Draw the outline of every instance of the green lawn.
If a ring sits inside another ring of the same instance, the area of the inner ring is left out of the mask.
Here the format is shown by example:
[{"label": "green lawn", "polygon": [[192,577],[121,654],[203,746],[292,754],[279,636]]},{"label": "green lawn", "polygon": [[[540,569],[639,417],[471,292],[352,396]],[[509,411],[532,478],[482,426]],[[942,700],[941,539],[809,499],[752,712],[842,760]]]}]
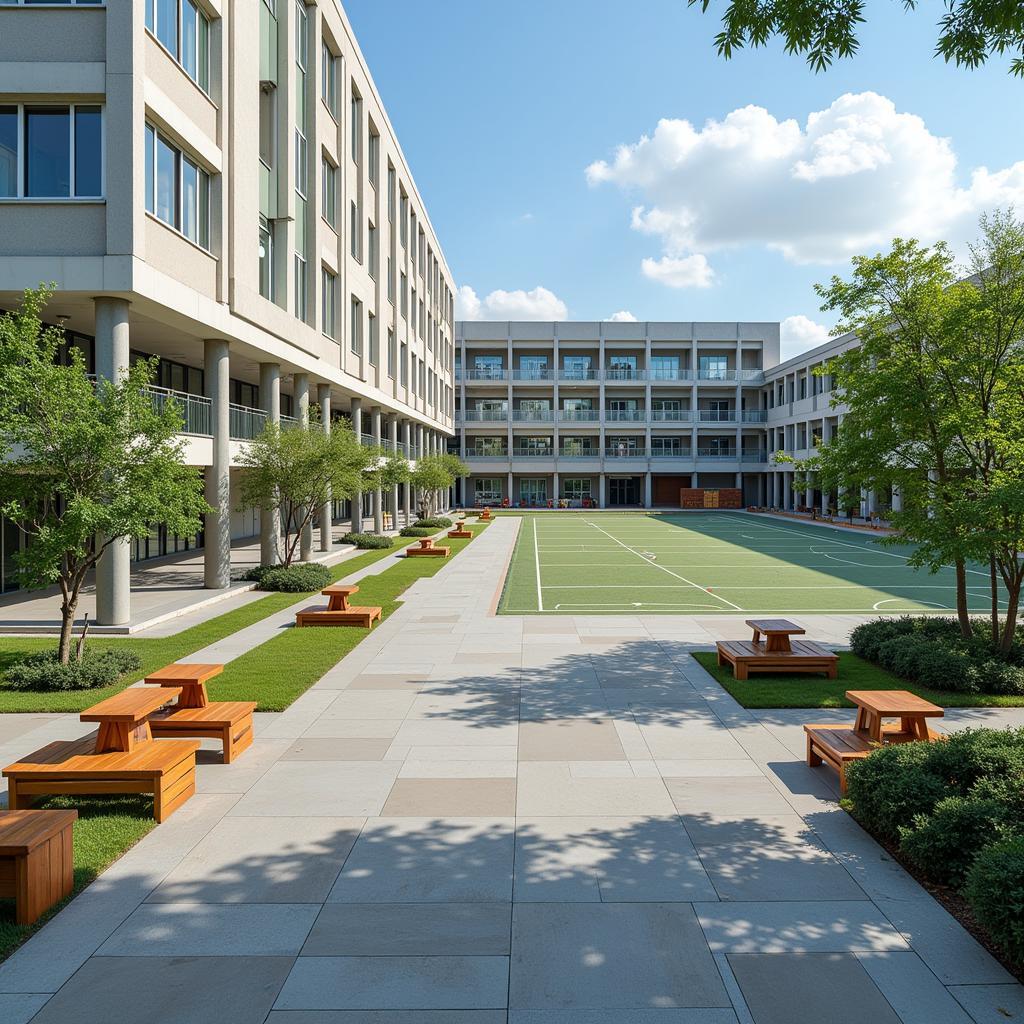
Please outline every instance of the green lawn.
[{"label": "green lawn", "polygon": [[743,707],[756,709],[775,708],[823,708],[854,707],[844,696],[847,690],[866,689],[906,690],[942,707],[1009,707],[1024,706],[1024,697],[971,694],[925,687],[904,680],[848,652],[839,652],[839,678],[832,681],[821,676],[779,675],[759,674],[745,681],[735,681],[730,667],[718,667],[715,652],[695,652],[694,657]]},{"label": "green lawn", "polygon": [[[150,798],[132,795],[97,798],[81,797],[52,797],[39,801],[36,806],[43,809],[73,807],[79,811],[79,818],[74,827],[74,888],[72,896],[79,892],[155,826]],[[0,900],[0,961],[8,956],[68,901],[61,901],[33,925],[24,926],[15,924],[13,900]]]},{"label": "green lawn", "polygon": [[[159,638],[140,638],[94,637],[88,641],[91,648],[126,647],[136,652],[142,660],[142,668],[109,687],[91,690],[44,693],[14,690],[4,686],[3,674],[5,669],[28,654],[53,647],[56,639],[49,637],[0,637],[0,713],[35,712],[78,712],[116,693],[155,670],[184,658],[190,654],[260,621],[268,616],[310,598],[310,593],[272,593],[264,597],[167,637]],[[401,545],[397,542],[392,548],[368,551],[343,561],[332,567],[332,578],[337,580],[390,554]]]}]

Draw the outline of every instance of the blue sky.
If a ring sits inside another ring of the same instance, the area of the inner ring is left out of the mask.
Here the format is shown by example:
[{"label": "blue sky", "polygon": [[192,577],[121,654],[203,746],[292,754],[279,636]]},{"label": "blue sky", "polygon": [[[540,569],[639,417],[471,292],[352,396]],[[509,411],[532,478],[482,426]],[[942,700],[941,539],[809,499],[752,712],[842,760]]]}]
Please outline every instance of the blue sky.
[{"label": "blue sky", "polygon": [[[467,308],[485,317],[529,316],[604,319],[624,310],[642,320],[787,320],[790,352],[819,339],[831,317],[821,312],[812,285],[846,269],[850,253],[881,248],[894,233],[949,237],[960,246],[973,235],[978,211],[1014,201],[1024,209],[1024,171],[1020,114],[1024,83],[1007,76],[1004,61],[972,72],[933,59],[937,2],[906,15],[897,0],[868,0],[860,55],[818,75],[776,45],[724,61],[714,53],[715,7],[704,16],[681,0],[521,0],[500,4],[491,0],[346,0],[348,12],[439,236]],[[615,161],[617,146],[635,146],[646,134],[655,140]]]}]

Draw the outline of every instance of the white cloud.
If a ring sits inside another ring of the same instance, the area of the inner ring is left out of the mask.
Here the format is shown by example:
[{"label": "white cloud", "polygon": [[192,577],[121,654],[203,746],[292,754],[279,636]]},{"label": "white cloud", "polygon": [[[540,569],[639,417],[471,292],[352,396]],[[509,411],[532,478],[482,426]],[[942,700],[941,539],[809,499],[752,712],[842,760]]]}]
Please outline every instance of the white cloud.
[{"label": "white cloud", "polygon": [[478,297],[473,288],[463,284],[456,293],[456,318],[462,320],[538,320],[568,320],[568,310],[566,304],[548,289],[539,286],[530,291],[521,290],[507,291],[499,289],[491,292],[482,299]]},{"label": "white cloud", "polygon": [[626,310],[619,310],[606,319],[607,322],[629,322],[631,323],[638,322],[638,318],[633,314]]},{"label": "white cloud", "polygon": [[[838,263],[854,254],[883,248],[896,234],[929,242],[945,237],[957,248],[975,235],[978,214],[995,206],[1024,205],[1024,160],[1001,169],[974,168],[965,182],[957,173],[957,157],[950,140],[932,134],[921,117],[897,110],[892,100],[872,92],[842,95],[826,109],[810,113],[803,125],[793,119],[779,120],[763,107],[746,106],[697,128],[682,119],[662,119],[653,134],[618,148],[612,160],[594,162],[585,171],[590,184],[614,183],[642,201],[632,212],[632,228],[659,239],[665,258],[644,260],[644,274],[678,288],[675,263],[727,249],[754,246],[776,251],[793,263]],[[698,279],[709,285],[708,273]]]},{"label": "white cloud", "polygon": [[804,315],[800,314],[787,317],[780,324],[781,356],[783,360],[790,358],[808,349],[823,343],[829,339],[830,333],[828,328]]},{"label": "white cloud", "polygon": [[644,276],[673,288],[708,288],[714,283],[714,272],[703,254],[697,253],[684,257],[664,256],[660,259],[644,258],[640,266]]}]

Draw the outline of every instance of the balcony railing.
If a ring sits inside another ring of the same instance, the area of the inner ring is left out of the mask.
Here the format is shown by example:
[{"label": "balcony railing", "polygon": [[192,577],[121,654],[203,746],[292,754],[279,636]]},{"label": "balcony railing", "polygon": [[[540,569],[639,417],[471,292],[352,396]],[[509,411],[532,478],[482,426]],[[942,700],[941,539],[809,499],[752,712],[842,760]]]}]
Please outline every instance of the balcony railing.
[{"label": "balcony railing", "polygon": [[652,448],[650,456],[653,459],[692,459],[692,449],[687,446],[674,449],[666,449]]},{"label": "balcony railing", "polygon": [[280,415],[280,424],[281,428],[289,428],[297,426],[299,422],[297,418],[292,416]]},{"label": "balcony railing", "polygon": [[509,419],[508,409],[466,409],[461,414],[461,418],[466,422],[505,422]]},{"label": "balcony railing", "polygon": [[760,368],[744,368],[739,371],[739,375],[738,379],[742,381],[759,383],[764,381],[764,370]]},{"label": "balcony railing", "polygon": [[593,409],[561,409],[558,415],[559,420],[565,422],[594,422],[599,420],[600,416],[599,410]]},{"label": "balcony railing", "polygon": [[741,460],[743,462],[766,463],[768,460],[768,453],[765,451],[757,451],[743,450]]},{"label": "balcony railing", "polygon": [[148,387],[155,411],[162,411],[167,405],[172,403],[176,405],[183,421],[182,432],[188,434],[212,436],[212,401],[205,397],[157,387]]},{"label": "balcony railing", "polygon": [[766,422],[767,418],[767,410],[743,410],[742,415],[743,422],[748,423],[759,423]]},{"label": "balcony railing", "polygon": [[651,420],[655,422],[689,422],[692,418],[691,410],[687,409],[653,409],[651,412]]},{"label": "balcony railing", "polygon": [[532,448],[512,448],[512,454],[514,458],[544,458],[549,459],[554,458],[555,452],[553,448],[540,448],[536,449]]},{"label": "balcony railing", "polygon": [[534,369],[524,368],[511,370],[511,374],[512,380],[524,382],[533,381],[542,382],[554,380],[555,375],[555,371],[547,368],[538,368]]},{"label": "balcony railing", "polygon": [[677,381],[692,381],[694,378],[694,371],[690,369],[678,368],[652,368],[645,372],[646,379],[654,382]]},{"label": "balcony railing", "polygon": [[597,448],[582,448],[580,449],[563,449],[559,451],[558,456],[561,459],[596,459],[600,457],[600,450]]},{"label": "balcony railing", "polygon": [[646,412],[642,409],[609,409],[605,412],[606,420],[614,422],[643,422],[646,418]]},{"label": "balcony railing", "polygon": [[616,447],[608,447],[605,450],[605,458],[643,458],[647,457],[647,449],[642,447],[634,448],[630,448],[624,447],[620,448]]},{"label": "balcony railing", "polygon": [[582,383],[596,381],[598,378],[597,371],[592,368],[570,368],[562,367],[557,372],[559,382]]},{"label": "balcony railing", "polygon": [[737,454],[735,449],[720,449],[703,447],[697,449],[697,456],[698,460],[709,460],[732,461],[736,460]]},{"label": "balcony railing", "polygon": [[505,449],[494,451],[489,451],[477,449],[471,449],[466,452],[466,458],[471,460],[496,459],[504,459],[508,457],[508,451]]},{"label": "balcony railing", "polygon": [[552,410],[548,409],[533,410],[527,409],[513,409],[513,420],[516,422],[551,422],[554,418],[554,414]]},{"label": "balcony railing", "polygon": [[720,382],[734,381],[738,378],[735,369],[704,369],[698,371],[698,380],[703,381],[722,381]]},{"label": "balcony railing", "polygon": [[240,440],[250,440],[256,438],[263,430],[267,420],[267,413],[262,410],[239,405],[232,403],[229,408],[229,432],[231,439]]},{"label": "balcony railing", "polygon": [[699,422],[733,423],[737,422],[736,410],[698,410]]},{"label": "balcony railing", "polygon": [[491,368],[456,368],[455,380],[478,381],[504,381],[508,379],[508,371],[503,367],[495,367]]},{"label": "balcony railing", "polygon": [[606,368],[604,372],[604,379],[607,381],[639,381],[643,379],[643,371],[631,368]]}]

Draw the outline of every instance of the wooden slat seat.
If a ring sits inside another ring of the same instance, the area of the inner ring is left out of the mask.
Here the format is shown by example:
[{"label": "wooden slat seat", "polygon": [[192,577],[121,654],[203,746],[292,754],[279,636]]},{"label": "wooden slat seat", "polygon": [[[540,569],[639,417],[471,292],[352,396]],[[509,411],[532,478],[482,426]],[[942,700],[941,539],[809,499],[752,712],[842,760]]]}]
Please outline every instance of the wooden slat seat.
[{"label": "wooden slat seat", "polygon": [[471,539],[473,536],[473,532],[465,528],[460,524],[446,534],[449,539]]},{"label": "wooden slat seat", "polygon": [[[425,538],[420,542],[420,546],[412,546],[406,549],[406,556],[433,556],[446,558],[450,555],[451,548],[446,546],[440,546],[434,545],[432,538]],[[429,541],[429,544],[425,544],[424,541]]]},{"label": "wooden slat seat", "polygon": [[850,762],[866,757],[880,746],[855,729],[832,724],[804,725],[807,743],[807,764],[811,767],[821,766],[823,760],[838,772],[841,794],[845,795],[847,786],[844,767]]},{"label": "wooden slat seat", "polygon": [[0,813],[0,897],[13,898],[15,902],[16,923],[20,925],[32,924],[51,906],[70,894],[73,887],[73,826],[78,814],[76,810],[12,810]]},{"label": "wooden slat seat", "polygon": [[357,626],[370,629],[375,620],[381,620],[382,608],[377,606],[350,606],[344,610],[333,610],[321,607],[306,608],[296,613],[296,623],[297,627],[318,626]]},{"label": "wooden slat seat", "polygon": [[823,673],[833,680],[838,675],[838,656],[822,646],[810,641],[794,639],[791,651],[768,651],[765,645],[743,640],[717,642],[718,665],[732,665],[734,677],[738,680],[747,680],[750,672],[805,673]]},{"label": "wooden slat seat", "polygon": [[9,782],[8,803],[11,810],[25,809],[35,797],[46,794],[87,794],[140,793],[154,795],[154,818],[160,823],[195,793],[195,756],[200,744],[197,740],[183,739],[138,744],[130,751],[95,753],[96,737],[94,732],[78,739],[52,742],[5,768],[2,772]]},{"label": "wooden slat seat", "polygon": [[221,739],[224,763],[228,764],[251,745],[254,735],[253,716],[257,703],[236,701],[232,702],[211,702],[200,708],[174,707],[150,717],[151,731],[155,737],[196,737]]},{"label": "wooden slat seat", "polygon": [[153,689],[131,687],[87,709],[80,714],[81,721],[98,723],[95,753],[116,752],[129,752],[150,742],[152,738],[148,720],[153,713],[179,696],[182,692],[180,687],[163,686]]}]

